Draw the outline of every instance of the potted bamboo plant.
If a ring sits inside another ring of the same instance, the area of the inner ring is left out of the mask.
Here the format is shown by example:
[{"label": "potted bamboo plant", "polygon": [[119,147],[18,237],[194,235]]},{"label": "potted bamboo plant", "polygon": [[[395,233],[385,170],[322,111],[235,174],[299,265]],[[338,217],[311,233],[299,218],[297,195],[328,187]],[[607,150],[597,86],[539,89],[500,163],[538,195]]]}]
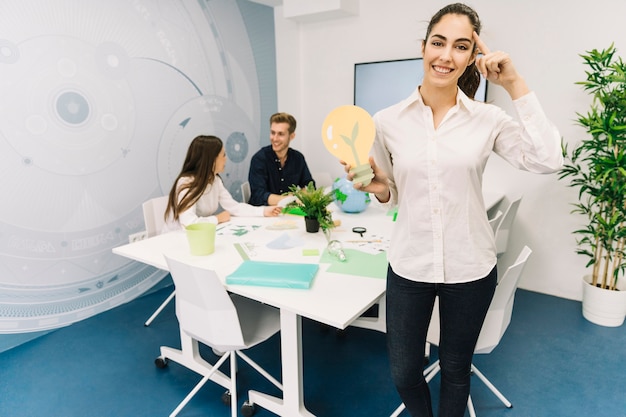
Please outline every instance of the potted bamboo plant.
[{"label": "potted bamboo plant", "polygon": [[583,279],[583,316],[590,321],[604,326],[621,326],[626,315],[626,285],[624,274],[626,270],[625,248],[626,232],[626,65],[617,54],[613,44],[602,52],[595,49],[581,55],[587,68],[585,81],[576,82],[593,97],[588,112],[577,114],[577,123],[586,129],[587,135],[570,151],[564,146],[564,153],[567,161],[558,178],[570,180],[568,186],[578,189],[578,201],[573,204],[575,213],[582,214],[586,225],[572,233],[577,234],[577,253],[588,257],[587,267],[591,267],[591,273]]},{"label": "potted bamboo plant", "polygon": [[316,188],[312,181],[305,187],[300,187],[293,185],[289,187],[291,194],[296,198],[285,207],[288,209],[299,209],[305,217],[306,227],[307,232],[316,233],[320,228],[323,230],[331,229],[334,225],[331,213],[328,209],[328,205],[333,202],[333,191],[327,192],[324,187]]}]

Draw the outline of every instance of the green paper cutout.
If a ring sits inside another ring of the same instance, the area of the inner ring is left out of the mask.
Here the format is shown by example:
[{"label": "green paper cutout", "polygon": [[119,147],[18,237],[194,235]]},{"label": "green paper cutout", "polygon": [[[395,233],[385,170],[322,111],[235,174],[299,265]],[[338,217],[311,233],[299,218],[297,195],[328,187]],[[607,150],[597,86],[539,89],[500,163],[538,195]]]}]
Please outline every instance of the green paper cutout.
[{"label": "green paper cutout", "polygon": [[283,207],[282,213],[286,214],[290,214],[304,216],[307,214],[300,208],[298,207],[288,207],[290,208],[285,207],[284,209]]},{"label": "green paper cutout", "polygon": [[243,248],[241,244],[237,243],[234,244],[234,245],[237,251],[243,260],[249,260],[249,257]]},{"label": "green paper cutout", "polygon": [[386,279],[388,262],[385,251],[378,254],[373,254],[367,253],[353,249],[343,249],[346,256],[346,262],[339,261],[335,256],[331,255],[325,250],[320,260],[320,263],[329,263],[331,264],[327,270],[329,272],[344,274]]}]

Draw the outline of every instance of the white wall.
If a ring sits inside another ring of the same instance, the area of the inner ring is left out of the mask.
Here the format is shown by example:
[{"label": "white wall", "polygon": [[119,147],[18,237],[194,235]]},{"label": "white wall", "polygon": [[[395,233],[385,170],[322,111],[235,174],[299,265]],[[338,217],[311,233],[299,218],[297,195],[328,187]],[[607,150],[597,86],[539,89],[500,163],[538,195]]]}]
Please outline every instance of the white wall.
[{"label": "white wall", "polygon": [[[299,23],[282,17],[282,6],[275,7],[279,110],[293,113],[298,121],[297,138],[293,146],[304,152],[312,171],[326,170],[339,177],[343,172],[339,164],[325,149],[320,138],[320,130],[327,113],[339,105],[353,104],[353,63],[419,56],[420,44],[430,17],[448,1],[419,2],[414,0],[360,0],[359,16],[320,20],[316,22]],[[584,78],[584,68],[578,55],[589,49],[604,49],[614,41],[620,54],[626,57],[626,32],[623,18],[626,14],[626,3],[613,0],[600,0],[589,2],[557,0],[549,1],[542,0],[510,1],[474,0],[469,4],[477,10],[483,22],[482,38],[492,50],[504,50],[510,54],[517,68],[540,98],[547,113],[560,130],[565,142],[574,143],[585,133],[573,123],[577,112],[585,112],[590,101],[588,96],[574,83]],[[507,194],[520,193],[524,195],[512,236],[510,256],[514,256],[525,243],[534,250],[527,266],[521,284],[522,288],[572,299],[581,299],[580,277],[585,273],[585,259],[575,254],[575,240],[571,232],[580,220],[571,214],[570,202],[575,200],[576,193],[557,180],[556,175],[539,176],[515,170],[494,155],[488,166],[485,179],[486,186],[496,187]],[[490,85],[489,99],[511,111],[509,98],[498,86]]]}]

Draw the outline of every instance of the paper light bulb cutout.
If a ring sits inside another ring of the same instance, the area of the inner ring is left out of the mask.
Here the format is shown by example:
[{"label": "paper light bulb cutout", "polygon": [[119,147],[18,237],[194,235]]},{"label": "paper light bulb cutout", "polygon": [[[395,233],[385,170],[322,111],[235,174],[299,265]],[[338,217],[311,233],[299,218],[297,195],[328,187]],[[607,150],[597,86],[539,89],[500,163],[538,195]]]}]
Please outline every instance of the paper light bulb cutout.
[{"label": "paper light bulb cutout", "polygon": [[336,108],[327,115],[322,128],[322,136],[324,144],[330,153],[351,166],[350,172],[355,174],[352,182],[361,183],[365,186],[369,184],[374,175],[369,162],[369,153],[375,138],[375,125],[369,113],[361,107],[350,105],[344,105]]},{"label": "paper light bulb cutout", "polygon": [[327,249],[330,255],[335,257],[341,262],[345,262],[347,259],[345,253],[343,249],[343,245],[339,241],[335,240],[331,240],[331,229],[324,229],[324,234],[328,242]]}]

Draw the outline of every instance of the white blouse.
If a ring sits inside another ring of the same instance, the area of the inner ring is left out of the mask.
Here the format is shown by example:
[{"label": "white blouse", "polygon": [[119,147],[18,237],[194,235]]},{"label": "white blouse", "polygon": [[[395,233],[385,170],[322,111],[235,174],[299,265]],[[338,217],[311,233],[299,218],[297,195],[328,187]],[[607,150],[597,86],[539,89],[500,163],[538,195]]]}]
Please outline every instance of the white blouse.
[{"label": "white blouse", "polygon": [[[180,213],[178,222],[174,221],[171,215],[164,227],[164,232],[179,229],[190,224],[206,222],[217,224],[218,222],[216,215],[221,205],[223,210],[227,211],[233,216],[260,217],[264,216],[264,212],[265,206],[254,206],[234,200],[229,192],[225,187],[221,178],[216,176],[214,182],[207,187],[202,195],[195,204],[185,211]],[[177,190],[191,181],[191,177],[181,177],[177,184]],[[178,201],[179,203],[186,194],[187,190],[178,193]]]},{"label": "white blouse", "polygon": [[391,238],[388,259],[395,273],[410,280],[425,282],[446,283],[467,282],[485,277],[496,264],[496,251],[493,232],[488,222],[482,194],[482,175],[492,150],[516,168],[536,173],[551,173],[557,171],[563,163],[560,134],[545,115],[533,92],[513,101],[521,122],[516,121],[497,106],[471,100],[459,89],[456,105],[450,109],[435,130],[431,108],[425,105],[417,88],[410,97],[375,114],[376,137],[372,150],[372,154],[378,166],[388,174],[391,197],[387,205],[398,205],[398,214]]}]

